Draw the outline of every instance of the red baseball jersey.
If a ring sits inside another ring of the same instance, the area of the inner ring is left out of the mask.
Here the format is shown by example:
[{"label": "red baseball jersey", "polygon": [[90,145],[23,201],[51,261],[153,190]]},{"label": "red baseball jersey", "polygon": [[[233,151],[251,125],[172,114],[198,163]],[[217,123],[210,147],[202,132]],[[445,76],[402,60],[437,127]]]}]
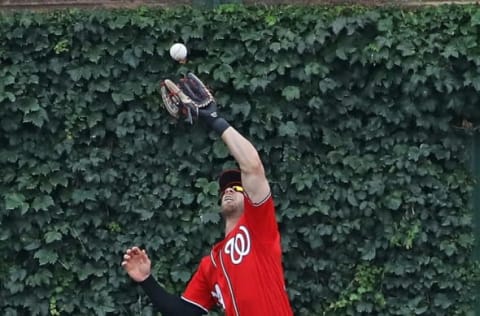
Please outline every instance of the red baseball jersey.
[{"label": "red baseball jersey", "polygon": [[211,310],[216,305],[223,309],[226,316],[292,316],[293,314],[285,287],[280,239],[273,200],[270,194],[263,203],[254,204],[245,196],[244,213],[235,227],[222,241],[214,245],[209,256],[204,257],[182,296],[183,299],[196,305],[207,311]]}]

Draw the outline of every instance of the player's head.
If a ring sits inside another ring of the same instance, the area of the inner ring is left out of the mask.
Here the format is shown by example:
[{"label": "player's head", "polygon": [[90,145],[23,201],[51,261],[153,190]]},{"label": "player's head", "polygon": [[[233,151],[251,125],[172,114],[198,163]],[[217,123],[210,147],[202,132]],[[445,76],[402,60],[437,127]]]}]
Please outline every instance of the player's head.
[{"label": "player's head", "polygon": [[244,192],[241,180],[241,174],[240,170],[236,169],[229,169],[224,171],[220,174],[219,181],[219,194],[221,210],[222,215],[229,216],[238,215],[243,212],[244,202]]}]

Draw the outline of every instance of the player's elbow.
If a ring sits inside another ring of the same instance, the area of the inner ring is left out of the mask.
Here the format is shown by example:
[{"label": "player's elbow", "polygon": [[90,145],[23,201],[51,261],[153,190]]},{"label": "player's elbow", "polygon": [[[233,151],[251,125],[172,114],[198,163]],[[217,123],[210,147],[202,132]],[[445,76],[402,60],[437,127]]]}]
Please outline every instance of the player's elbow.
[{"label": "player's elbow", "polygon": [[258,154],[252,155],[248,162],[250,163],[243,165],[245,166],[241,166],[242,172],[246,174],[260,176],[260,175],[264,175],[265,171],[264,170],[263,164]]}]

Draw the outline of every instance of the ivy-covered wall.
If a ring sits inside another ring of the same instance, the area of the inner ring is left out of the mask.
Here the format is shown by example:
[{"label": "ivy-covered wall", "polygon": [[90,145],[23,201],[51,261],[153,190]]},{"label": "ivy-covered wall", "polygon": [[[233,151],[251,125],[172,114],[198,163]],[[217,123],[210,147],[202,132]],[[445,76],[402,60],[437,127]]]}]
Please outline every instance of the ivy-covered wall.
[{"label": "ivy-covered wall", "polygon": [[[275,197],[282,234],[287,285],[297,315],[466,315],[472,308],[479,277],[479,265],[470,259],[473,246],[471,196],[473,181],[468,169],[470,135],[480,121],[480,8],[476,6],[424,8],[418,10],[328,7],[246,7],[227,5],[207,12],[188,8],[4,13],[0,16],[0,305],[1,315],[152,315],[151,306],[142,291],[131,283],[120,266],[123,251],[131,245],[145,246],[153,259],[155,275],[169,290],[180,294],[202,255],[222,236],[222,223],[218,214],[216,177],[221,170],[234,164],[221,140],[202,126],[173,121],[161,106],[157,83],[164,78],[178,78],[189,69],[212,86],[225,117],[257,146],[264,161]],[[184,41],[190,50],[190,60],[185,66],[173,62],[167,54],[171,43]]]}]

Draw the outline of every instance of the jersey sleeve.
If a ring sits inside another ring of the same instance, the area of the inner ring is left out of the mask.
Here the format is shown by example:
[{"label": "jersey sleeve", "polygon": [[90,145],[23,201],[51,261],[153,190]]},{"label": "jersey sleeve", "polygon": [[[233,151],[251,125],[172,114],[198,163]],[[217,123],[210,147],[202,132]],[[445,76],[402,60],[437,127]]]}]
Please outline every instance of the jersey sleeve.
[{"label": "jersey sleeve", "polygon": [[252,203],[246,195],[244,205],[245,209],[244,214],[246,221],[248,225],[254,234],[264,242],[276,242],[279,240],[279,236],[278,225],[276,220],[274,202],[270,193],[262,202],[258,203]]},{"label": "jersey sleeve", "polygon": [[185,290],[182,296],[182,299],[201,308],[207,312],[212,309],[215,305],[215,301],[211,293],[212,289],[208,277],[208,266],[210,263],[208,257],[204,257],[201,261],[199,266],[197,270],[192,277]]}]

